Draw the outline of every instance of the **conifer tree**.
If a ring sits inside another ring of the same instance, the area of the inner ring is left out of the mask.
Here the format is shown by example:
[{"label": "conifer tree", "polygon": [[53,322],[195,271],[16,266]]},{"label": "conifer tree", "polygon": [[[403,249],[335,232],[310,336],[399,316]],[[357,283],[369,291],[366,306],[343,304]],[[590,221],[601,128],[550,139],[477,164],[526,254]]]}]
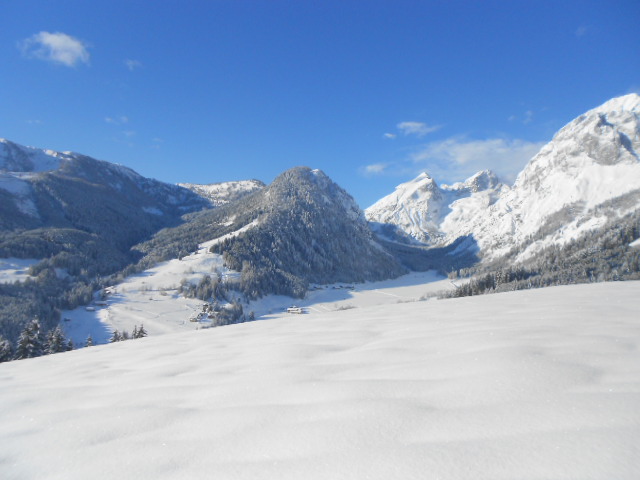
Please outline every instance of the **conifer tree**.
[{"label": "conifer tree", "polygon": [[39,321],[36,317],[26,325],[18,340],[16,350],[15,358],[18,359],[33,358],[44,354],[44,344],[41,333]]},{"label": "conifer tree", "polygon": [[116,328],[113,333],[109,341],[111,343],[113,343],[118,342],[122,340],[122,337],[119,331]]},{"label": "conifer tree", "polygon": [[10,342],[6,339],[0,335],[0,363],[5,362],[11,360],[12,356],[12,346]]},{"label": "conifer tree", "polygon": [[57,326],[54,330],[50,331],[47,337],[46,350],[46,354],[52,354],[67,351],[67,344],[60,326]]},{"label": "conifer tree", "polygon": [[147,336],[148,334],[146,330],[144,328],[143,324],[140,325],[142,326],[138,329],[137,334],[138,335],[137,338],[142,338]]},{"label": "conifer tree", "polygon": [[91,334],[89,334],[86,340],[85,346],[88,347],[93,346],[94,344],[93,338],[92,338]]}]

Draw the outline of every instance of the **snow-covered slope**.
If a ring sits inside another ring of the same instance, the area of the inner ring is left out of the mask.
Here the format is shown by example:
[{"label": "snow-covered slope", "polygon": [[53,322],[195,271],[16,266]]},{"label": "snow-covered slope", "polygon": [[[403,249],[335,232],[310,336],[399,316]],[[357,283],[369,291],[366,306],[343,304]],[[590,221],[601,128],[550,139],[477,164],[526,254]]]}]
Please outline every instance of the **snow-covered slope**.
[{"label": "snow-covered slope", "polygon": [[[474,229],[477,239],[494,257],[512,245],[504,245],[500,237],[512,238],[511,244],[523,244],[529,235],[539,237],[538,242],[530,248],[539,248],[552,242],[562,242],[602,223],[613,215],[621,216],[640,207],[640,95],[633,94],[611,100],[579,117],[560,130],[554,137],[529,163],[517,178],[513,188],[502,197],[489,212],[489,219]],[[596,207],[625,194],[627,199],[606,212],[598,212]]]},{"label": "snow-covered slope", "polygon": [[318,313],[100,346],[46,357],[0,364],[0,478],[13,480],[76,479],[301,479],[545,479],[636,480],[640,465],[640,339],[638,281],[541,289],[451,300],[393,304],[328,313]]},{"label": "snow-covered slope", "polygon": [[3,138],[0,138],[0,171],[11,172],[39,172],[50,171],[58,169],[62,162],[69,161],[71,153],[67,152],[63,153],[18,145]]},{"label": "snow-covered slope", "polygon": [[238,199],[265,187],[264,183],[258,180],[243,180],[241,181],[233,181],[210,184],[179,183],[178,185],[188,189],[209,200],[211,204],[217,207]]},{"label": "snow-covered slope", "polygon": [[447,196],[444,192],[451,194],[451,187],[438,189],[434,181],[424,174],[413,181],[399,186],[395,193],[381,200],[366,211],[370,221],[395,225],[417,239],[433,245],[449,244],[459,236],[473,235],[485,259],[498,257],[514,247],[524,248],[521,258],[552,243],[562,243],[602,224],[608,217],[623,215],[640,207],[640,97],[636,93],[613,99],[575,119],[559,131],[523,169],[512,188],[484,182],[488,189],[479,188],[473,194],[459,200]]}]

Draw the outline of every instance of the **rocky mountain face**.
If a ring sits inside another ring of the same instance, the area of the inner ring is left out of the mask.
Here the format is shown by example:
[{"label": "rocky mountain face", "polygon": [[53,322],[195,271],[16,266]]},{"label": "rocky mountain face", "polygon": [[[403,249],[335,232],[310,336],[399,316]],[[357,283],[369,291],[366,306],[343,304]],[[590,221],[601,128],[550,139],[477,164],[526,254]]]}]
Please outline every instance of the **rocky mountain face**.
[{"label": "rocky mountain face", "polygon": [[430,246],[449,245],[461,236],[472,236],[482,258],[490,261],[517,250],[517,260],[525,259],[551,245],[560,245],[602,225],[609,219],[626,215],[640,207],[640,95],[633,94],[613,99],[575,119],[559,131],[549,143],[532,159],[518,176],[512,188],[498,184],[488,172],[481,172],[467,181],[448,187],[440,187],[426,174],[398,187],[394,193],[384,198],[366,210],[367,217],[377,231],[384,233],[394,230]]},{"label": "rocky mountain face", "polygon": [[208,184],[179,183],[178,186],[186,188],[206,199],[214,206],[218,207],[241,198],[265,187],[264,183],[258,180],[253,179],[249,180],[233,181]]},{"label": "rocky mountain face", "polygon": [[[453,225],[451,219],[456,218],[456,224],[463,225],[467,220],[476,216],[496,200],[504,187],[491,171],[486,170],[476,174],[465,181],[450,185],[439,186],[427,173],[423,173],[414,179],[398,186],[393,193],[381,199],[365,211],[366,217],[375,231],[380,235],[390,240],[403,241],[407,243],[418,242],[432,246],[442,246],[450,244],[460,236],[469,233]],[[445,222],[450,228],[445,228]]]}]

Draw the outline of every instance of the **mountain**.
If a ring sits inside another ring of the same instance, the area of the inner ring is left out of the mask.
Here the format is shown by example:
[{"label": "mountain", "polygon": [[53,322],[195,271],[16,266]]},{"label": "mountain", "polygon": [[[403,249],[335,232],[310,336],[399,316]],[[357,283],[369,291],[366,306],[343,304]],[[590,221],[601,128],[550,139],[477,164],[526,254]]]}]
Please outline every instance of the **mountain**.
[{"label": "mountain", "polygon": [[434,179],[424,172],[414,179],[398,186],[393,193],[380,200],[366,210],[366,217],[377,232],[388,239],[408,242],[412,240],[433,246],[440,246],[450,244],[463,233],[457,232],[455,228],[450,231],[444,228],[443,224],[447,219],[456,218],[461,225],[468,218],[476,216],[496,199],[504,187],[490,170],[486,170],[476,174],[465,181],[450,185],[439,186]]},{"label": "mountain", "polygon": [[0,284],[0,334],[12,340],[16,338],[22,326],[33,317],[39,318],[45,330],[53,327],[59,319],[59,308],[69,308],[88,302],[99,285],[98,278],[118,271],[139,258],[130,248],[161,229],[182,223],[182,215],[209,207],[209,202],[187,189],[143,177],[130,169],[73,152],[59,152],[22,146],[0,138],[0,258],[33,259],[30,281],[19,284]]},{"label": "mountain", "polygon": [[[414,239],[432,246],[449,245],[462,236],[472,236],[483,260],[492,260],[517,252],[515,259],[522,260],[552,245],[560,245],[602,225],[612,218],[620,218],[640,208],[640,97],[636,93],[613,99],[575,119],[559,131],[523,169],[512,187],[497,184],[487,172],[482,172],[460,184],[439,188],[433,179],[424,174],[412,181],[399,186],[394,193],[384,198],[366,210],[367,217],[378,231],[399,230]],[[467,186],[476,177],[480,180],[475,191]],[[461,197],[454,196],[456,185],[465,192]]]},{"label": "mountain", "polygon": [[0,211],[0,230],[47,228],[70,228],[102,235],[108,235],[110,240],[123,247],[128,247],[161,228],[173,224],[185,213],[203,208],[209,203],[188,189],[143,177],[127,167],[110,163],[72,152],[58,152],[22,146],[0,138],[0,195],[2,207]]},{"label": "mountain", "polygon": [[269,186],[219,208],[193,215],[190,221],[178,227],[161,231],[154,238],[138,247],[146,256],[142,264],[147,267],[158,261],[183,256],[196,250],[199,243],[215,239],[220,239],[212,248],[213,252],[223,255],[226,266],[241,273],[240,290],[251,298],[273,293],[302,297],[310,283],[352,282],[396,277],[407,271],[377,243],[361,211],[351,196],[320,171],[304,167],[296,167],[281,174]]},{"label": "mountain", "polygon": [[208,184],[179,183],[178,185],[188,189],[210,201],[212,205],[217,207],[238,199],[243,197],[255,191],[265,187],[264,183],[258,180],[251,180],[233,181]]}]

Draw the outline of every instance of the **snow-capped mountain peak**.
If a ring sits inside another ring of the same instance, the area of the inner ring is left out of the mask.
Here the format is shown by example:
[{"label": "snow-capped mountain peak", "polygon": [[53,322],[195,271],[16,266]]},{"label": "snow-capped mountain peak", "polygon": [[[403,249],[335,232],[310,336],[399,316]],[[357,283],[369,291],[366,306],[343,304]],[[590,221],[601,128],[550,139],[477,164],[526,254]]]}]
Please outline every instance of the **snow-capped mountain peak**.
[{"label": "snow-capped mountain peak", "polygon": [[[380,226],[390,224],[395,225],[407,235],[420,242],[436,245],[448,242],[448,235],[442,229],[442,224],[448,215],[455,211],[465,210],[464,216],[472,214],[468,207],[476,203],[478,208],[492,201],[495,191],[502,187],[494,173],[486,169],[461,182],[450,185],[438,186],[437,182],[425,171],[412,180],[397,186],[394,192],[380,200],[366,210],[366,217],[381,234]],[[485,199],[478,203],[479,198]]]},{"label": "snow-capped mountain peak", "polygon": [[[499,257],[517,246],[522,252],[519,258],[524,258],[549,244],[566,242],[591,228],[595,228],[612,216],[622,216],[638,208],[640,201],[640,95],[632,94],[612,99],[579,116],[564,127],[531,160],[518,176],[512,188],[499,184],[495,175],[488,171],[480,172],[464,182],[439,187],[440,197],[432,194],[418,198],[406,194],[410,186],[420,182],[420,177],[397,187],[396,191],[367,209],[367,217],[380,232],[380,224],[392,224],[414,238],[432,245],[448,245],[461,236],[473,236],[485,259]],[[614,201],[624,196],[624,202]]]}]

